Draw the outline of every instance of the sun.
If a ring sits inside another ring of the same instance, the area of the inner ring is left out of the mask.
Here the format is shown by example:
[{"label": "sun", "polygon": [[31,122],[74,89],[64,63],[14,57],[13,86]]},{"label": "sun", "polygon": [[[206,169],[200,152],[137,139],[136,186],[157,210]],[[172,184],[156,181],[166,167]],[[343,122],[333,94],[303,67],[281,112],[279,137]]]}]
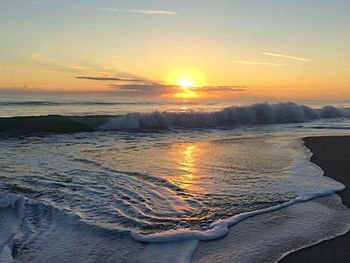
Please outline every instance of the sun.
[{"label": "sun", "polygon": [[172,85],[177,85],[183,87],[200,87],[205,85],[205,79],[204,74],[197,69],[193,67],[187,66],[182,66],[184,67],[180,67],[176,68],[168,73],[167,78],[167,82]]},{"label": "sun", "polygon": [[196,85],[194,81],[191,77],[187,76],[185,76],[180,78],[179,78],[177,82],[178,86],[179,86],[183,89],[187,89],[193,87],[197,86]]},{"label": "sun", "polygon": [[201,97],[199,92],[200,88],[206,85],[204,75],[200,71],[195,68],[185,66],[187,67],[180,67],[171,71],[168,75],[167,82],[171,85],[178,86],[178,91],[173,95],[174,97],[188,99],[197,98]]},{"label": "sun", "polygon": [[180,77],[177,81],[177,85],[180,87],[180,91],[175,94],[174,97],[187,99],[191,99],[200,97],[198,92],[195,91],[196,87],[197,86],[195,82],[191,77],[187,76],[182,76],[184,77]]}]

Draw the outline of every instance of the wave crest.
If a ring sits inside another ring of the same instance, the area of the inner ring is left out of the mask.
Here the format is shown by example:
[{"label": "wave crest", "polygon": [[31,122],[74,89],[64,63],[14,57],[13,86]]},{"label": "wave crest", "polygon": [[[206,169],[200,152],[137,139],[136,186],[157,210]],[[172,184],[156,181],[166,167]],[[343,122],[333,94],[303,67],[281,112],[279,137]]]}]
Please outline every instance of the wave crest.
[{"label": "wave crest", "polygon": [[59,133],[92,132],[98,130],[141,130],[146,129],[183,128],[197,128],[228,127],[239,125],[276,124],[281,123],[298,123],[310,121],[323,118],[350,117],[350,109],[341,108],[337,108],[333,106],[326,106],[321,109],[315,109],[305,106],[290,102],[286,103],[278,103],[274,104],[262,103],[255,104],[248,106],[234,106],[211,112],[200,112],[196,111],[186,112],[159,112],[147,113],[135,112],[124,115],[107,115],[67,116],[59,115],[37,116],[7,117],[0,118],[0,137],[3,135],[7,136],[38,133]]},{"label": "wave crest", "polygon": [[129,113],[122,117],[114,118],[98,128],[105,130],[131,130],[157,128],[184,127],[193,128],[201,128],[227,126],[250,124],[267,124],[290,123],[296,123],[305,122],[321,118],[350,117],[350,109],[345,109],[337,108],[333,106],[326,106],[321,109],[313,109],[307,106],[290,102],[286,103],[278,103],[274,104],[262,103],[255,104],[248,106],[236,106],[225,108],[219,111],[211,112],[164,112],[142,113]]}]

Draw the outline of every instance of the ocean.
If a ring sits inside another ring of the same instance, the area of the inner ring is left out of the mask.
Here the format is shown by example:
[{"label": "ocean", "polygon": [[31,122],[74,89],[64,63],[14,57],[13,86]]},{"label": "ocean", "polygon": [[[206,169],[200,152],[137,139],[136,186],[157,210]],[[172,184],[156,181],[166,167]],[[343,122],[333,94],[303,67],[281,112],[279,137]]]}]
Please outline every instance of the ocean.
[{"label": "ocean", "polygon": [[343,189],[344,185],[323,175],[321,168],[310,162],[311,153],[303,144],[302,137],[349,134],[350,126],[350,110],[345,102],[282,102],[258,103],[250,101],[175,101],[140,99],[117,99],[113,97],[61,98],[47,97],[0,98],[0,262],[276,262],[288,253],[345,233],[350,228],[350,210],[344,206],[336,192]]}]

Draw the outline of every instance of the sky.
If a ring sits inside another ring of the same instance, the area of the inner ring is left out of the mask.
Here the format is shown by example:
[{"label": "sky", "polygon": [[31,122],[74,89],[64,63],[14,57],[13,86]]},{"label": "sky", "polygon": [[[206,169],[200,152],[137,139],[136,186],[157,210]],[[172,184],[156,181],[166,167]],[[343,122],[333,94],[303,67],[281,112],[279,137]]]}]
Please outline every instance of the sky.
[{"label": "sky", "polygon": [[337,99],[350,99],[350,0],[342,0],[177,0],[127,0],[123,1],[111,0],[0,0],[0,93],[20,94],[25,93],[88,93],[97,94],[104,93],[122,96],[144,96],[174,98],[237,98],[314,99],[330,98]]}]

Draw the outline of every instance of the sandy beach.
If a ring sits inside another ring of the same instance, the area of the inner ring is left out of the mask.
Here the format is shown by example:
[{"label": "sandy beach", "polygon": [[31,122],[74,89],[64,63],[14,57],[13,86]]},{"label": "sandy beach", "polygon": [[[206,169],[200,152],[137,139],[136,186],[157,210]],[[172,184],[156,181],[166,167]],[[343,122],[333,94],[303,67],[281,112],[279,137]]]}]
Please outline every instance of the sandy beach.
[{"label": "sandy beach", "polygon": [[[325,176],[331,177],[345,185],[346,189],[343,191],[338,193],[346,206],[350,207],[350,193],[349,189],[350,183],[350,136],[337,136],[333,137],[309,137],[304,139],[305,145],[312,151],[313,155],[311,159],[312,162],[318,165],[323,169]],[[349,248],[350,240],[350,231],[349,233],[331,240],[325,241],[320,243],[293,253],[284,258],[280,262],[284,263],[305,262],[334,262],[350,262],[350,252]]]}]

